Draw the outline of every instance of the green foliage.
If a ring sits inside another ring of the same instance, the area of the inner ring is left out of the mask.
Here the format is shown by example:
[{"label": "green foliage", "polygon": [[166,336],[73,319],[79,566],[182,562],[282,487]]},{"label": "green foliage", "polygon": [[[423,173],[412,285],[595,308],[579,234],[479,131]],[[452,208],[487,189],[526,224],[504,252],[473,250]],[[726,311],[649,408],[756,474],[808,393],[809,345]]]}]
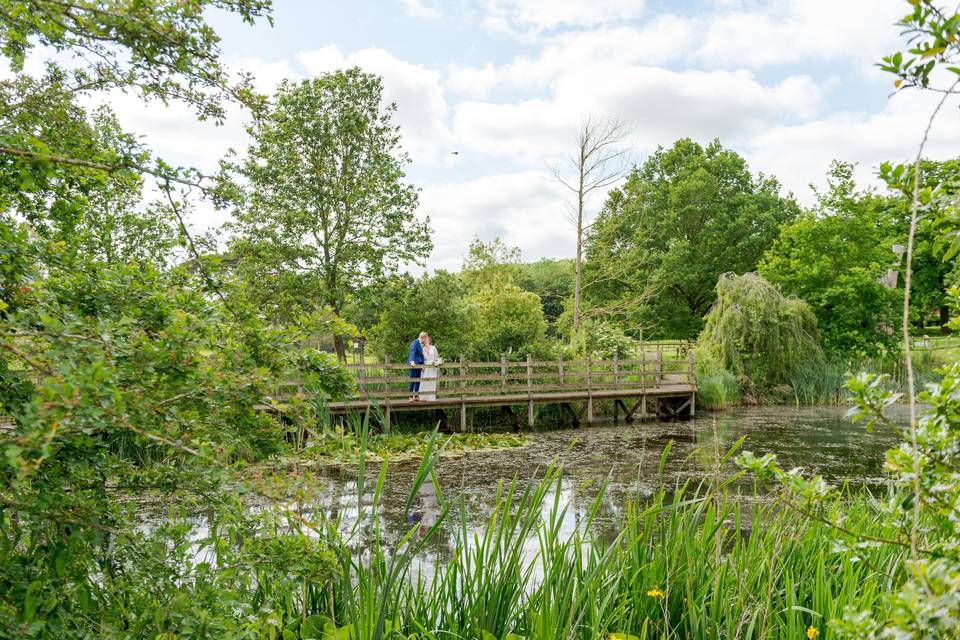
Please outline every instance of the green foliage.
[{"label": "green foliage", "polygon": [[542,259],[536,262],[517,264],[514,279],[515,283],[523,289],[539,296],[542,304],[544,316],[548,323],[552,332],[556,330],[557,322],[564,310],[566,302],[572,298],[574,283],[574,264],[572,260],[558,260]]},{"label": "green foliage", "polygon": [[478,330],[479,317],[477,308],[465,298],[465,287],[456,276],[440,270],[432,276],[425,276],[405,287],[393,298],[386,302],[378,323],[371,332],[376,345],[381,353],[390,356],[395,363],[407,361],[409,343],[422,331],[428,331],[433,339],[439,353],[448,360],[453,359],[462,354],[472,356]]},{"label": "green foliage", "polygon": [[[782,471],[771,454],[760,458],[747,453],[740,462],[761,477],[776,477],[789,504],[802,512],[818,514],[821,520],[843,534],[844,544],[836,547],[842,551],[867,548],[900,551],[904,557],[897,568],[903,576],[892,585],[884,609],[852,605],[845,608],[834,625],[843,636],[860,640],[879,638],[954,638],[960,631],[960,555],[956,541],[960,538],[960,484],[956,470],[960,464],[960,366],[956,362],[944,369],[942,381],[930,384],[914,398],[914,375],[909,343],[906,348],[908,424],[889,415],[890,408],[901,400],[902,394],[892,392],[886,376],[863,372],[846,383],[854,404],[848,415],[871,429],[879,424],[902,433],[902,444],[887,451],[886,466],[893,480],[892,492],[880,512],[889,535],[871,536],[848,526],[844,511],[823,515],[824,505],[835,505],[839,493],[818,477],[806,478],[800,470]],[[956,64],[960,57],[960,13],[930,0],[910,0],[914,10],[899,23],[911,44],[906,56],[902,51],[886,57],[881,67],[897,76],[895,86],[933,88],[949,97],[957,88],[957,81],[945,88],[931,86],[938,64]],[[915,248],[917,219],[928,215],[946,242],[956,248],[957,204],[949,183],[924,180],[921,159],[924,147],[922,143],[915,162],[901,165],[883,164],[880,174],[892,189],[911,195],[910,223],[906,248],[908,275]],[[906,316],[902,328],[905,340],[909,340]],[[960,76],[960,67],[948,67],[946,71]],[[945,258],[950,259],[956,252],[948,250]],[[926,128],[929,134],[935,111]],[[904,307],[909,307],[910,298],[905,296]]]},{"label": "green foliage", "polygon": [[784,297],[776,288],[755,273],[741,275],[723,274],[716,285],[717,299],[706,318],[706,325],[698,340],[697,351],[699,365],[712,372],[728,371],[736,376],[746,388],[753,392],[763,392],[776,385],[789,383],[797,370],[822,360],[817,332],[817,320],[807,304],[800,300]]},{"label": "green foliage", "polygon": [[[342,434],[331,431],[319,433],[317,438],[305,452],[311,457],[324,461],[356,463],[361,455],[368,461],[421,459],[431,444],[431,435],[429,430],[411,434],[393,433],[370,436],[365,443],[356,437],[356,433]],[[457,455],[476,450],[486,451],[504,448],[515,448],[527,444],[523,434],[503,433],[456,433],[442,437],[442,452],[446,455]]]},{"label": "green foliage", "polygon": [[383,105],[381,79],[354,68],[299,82],[281,82],[268,115],[255,121],[248,130],[253,140],[244,162],[233,168],[245,182],[242,204],[234,211],[230,252],[236,258],[235,273],[276,317],[289,318],[304,309],[325,305],[340,313],[350,295],[357,295],[397,271],[399,265],[424,258],[432,248],[426,224],[412,216],[418,201],[417,189],[404,182],[404,167],[410,160],[401,150],[399,129],[392,123],[395,105]]},{"label": "green foliage", "polygon": [[742,273],[754,270],[759,259],[776,237],[779,226],[797,216],[798,208],[792,198],[780,196],[780,185],[775,179],[761,175],[754,178],[741,155],[723,148],[717,140],[704,147],[688,139],[681,139],[671,149],[659,149],[630,174],[625,185],[611,193],[588,238],[584,278],[585,314],[609,318],[632,328],[644,327],[649,337],[693,338],[702,326],[702,319],[715,299],[714,287],[720,274],[730,271]]},{"label": "green foliage", "polygon": [[199,0],[187,3],[146,0],[134,3],[92,0],[72,0],[65,2],[46,0],[3,0],[0,4],[0,13],[4,18],[0,25],[0,52],[9,60],[14,71],[20,74],[28,53],[38,47],[48,47],[53,51],[78,53],[72,60],[69,75],[72,84],[86,91],[129,87],[145,98],[164,102],[174,97],[193,105],[201,118],[224,119],[224,99],[237,98],[254,107],[257,103],[247,78],[233,86],[219,59],[219,38],[206,22],[208,11],[215,7],[236,14],[248,23],[268,15],[270,0]]},{"label": "green foliage", "polygon": [[[724,495],[722,484],[730,480],[720,475],[717,486],[692,489],[685,485],[630,499],[624,513],[610,514],[602,485],[596,497],[578,509],[575,528],[563,526],[575,514],[562,497],[562,470],[552,464],[539,479],[509,482],[498,488],[494,508],[480,528],[469,526],[468,496],[447,497],[433,483],[433,461],[423,459],[403,512],[414,523],[395,532],[400,544],[386,543],[380,527],[371,528],[368,544],[358,547],[348,544],[364,525],[356,524],[333,542],[340,578],[329,584],[329,593],[314,581],[309,588],[319,596],[285,615],[276,625],[317,617],[357,638],[376,638],[389,628],[406,637],[438,639],[449,636],[468,638],[627,638],[676,637],[702,639],[724,637],[759,638],[804,637],[810,627],[831,638],[833,621],[849,606],[887,612],[884,596],[900,580],[901,549],[866,547],[835,552],[838,542],[826,525],[783,508],[782,504],[754,507],[751,527],[738,502]],[[867,498],[852,494],[846,504],[846,525],[852,530],[879,537],[893,535],[897,529],[881,521]],[[412,570],[416,555],[438,540],[450,549],[449,561],[436,565],[429,580]],[[379,501],[385,476],[385,465],[372,488],[372,507],[360,506],[360,518],[379,522]],[[611,540],[598,529],[607,517],[616,520],[617,533]],[[841,507],[824,506],[824,518],[837,517]],[[429,521],[409,516],[429,510],[435,515]],[[365,472],[361,469],[357,490],[363,491]]]},{"label": "green foliage", "polygon": [[568,349],[570,358],[581,359],[590,356],[600,359],[611,359],[615,356],[621,358],[630,358],[636,355],[640,343],[626,334],[623,330],[614,324],[597,319],[587,318],[583,323],[578,331],[571,336]]},{"label": "green foliage", "polygon": [[869,192],[857,192],[852,177],[853,165],[835,162],[828,177],[829,189],[827,193],[818,193],[819,208],[782,227],[779,237],[764,257],[758,271],[788,295],[796,296],[809,303],[818,319],[824,347],[828,352],[844,355],[873,356],[895,349],[896,338],[892,329],[897,324],[897,304],[903,294],[885,287],[878,281],[890,269],[896,268],[896,256],[890,249],[895,243],[903,241],[902,227],[897,224],[896,215],[903,212],[903,205]]},{"label": "green foliage", "polygon": [[535,294],[524,291],[514,284],[507,284],[500,286],[493,286],[481,290],[475,296],[478,320],[475,345],[473,351],[476,359],[495,362],[504,352],[516,357],[528,354],[542,353],[547,349],[546,340],[546,323],[539,297]]},{"label": "green foliage", "polygon": [[730,408],[738,404],[741,397],[740,388],[736,378],[731,372],[725,371],[698,373],[696,380],[697,386],[697,404],[709,410],[722,410]]}]

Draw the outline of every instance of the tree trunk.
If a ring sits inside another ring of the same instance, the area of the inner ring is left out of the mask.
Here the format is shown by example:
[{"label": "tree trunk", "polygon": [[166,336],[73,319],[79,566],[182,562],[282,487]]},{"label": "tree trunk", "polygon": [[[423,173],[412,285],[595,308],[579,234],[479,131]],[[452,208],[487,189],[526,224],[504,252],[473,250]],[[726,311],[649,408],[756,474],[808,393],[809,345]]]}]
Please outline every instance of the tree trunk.
[{"label": "tree trunk", "polygon": [[950,318],[950,310],[949,306],[943,305],[939,307],[939,322],[942,333],[949,333],[952,331],[948,325]]},{"label": "tree trunk", "polygon": [[345,344],[344,336],[338,334],[334,334],[333,338],[334,342],[334,347],[337,357],[338,361],[342,363],[346,363]]},{"label": "tree trunk", "polygon": [[581,151],[579,167],[579,181],[577,223],[576,253],[575,264],[575,280],[573,326],[573,333],[575,334],[579,331],[581,324],[582,280],[582,255],[583,233],[584,187],[584,165],[585,161],[583,147],[581,145]]}]

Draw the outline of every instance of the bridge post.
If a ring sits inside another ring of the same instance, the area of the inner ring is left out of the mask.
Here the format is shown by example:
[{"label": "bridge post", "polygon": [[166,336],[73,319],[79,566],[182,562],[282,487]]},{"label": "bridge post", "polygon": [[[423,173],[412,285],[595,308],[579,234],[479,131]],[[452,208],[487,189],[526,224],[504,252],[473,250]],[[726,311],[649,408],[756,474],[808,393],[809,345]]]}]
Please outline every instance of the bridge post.
[{"label": "bridge post", "polygon": [[534,405],[532,397],[532,357],[529,353],[526,358],[527,393],[528,394],[527,411],[527,423],[528,429],[532,429],[534,425]]},{"label": "bridge post", "polygon": [[500,362],[501,366],[500,370],[501,380],[501,394],[504,395],[506,394],[506,389],[507,367],[505,354],[501,354]]},{"label": "bridge post", "polygon": [[692,391],[690,401],[690,417],[691,419],[695,417],[695,400],[696,396],[695,385],[695,370],[694,355],[692,349],[688,349],[688,381],[692,387]]},{"label": "bridge post", "polygon": [[592,354],[588,355],[587,364],[587,386],[588,390],[587,407],[587,420],[588,426],[594,422],[593,409],[593,396],[592,398],[593,391],[592,360]]},{"label": "bridge post", "polygon": [[645,390],[646,384],[646,371],[645,352],[645,348],[642,342],[640,347],[641,351],[641,390]]},{"label": "bridge post", "polygon": [[466,382],[464,379],[466,375],[465,357],[462,353],[459,357],[459,364],[460,388],[461,392],[460,397],[461,401],[460,412],[460,431],[465,433],[467,426],[466,406],[465,397],[465,392]]},{"label": "bridge post", "polygon": [[[615,352],[613,358],[613,385],[615,391],[619,391],[619,360],[618,353]],[[619,400],[615,400],[613,409],[614,413],[613,419],[615,424],[618,423],[619,417]]]}]

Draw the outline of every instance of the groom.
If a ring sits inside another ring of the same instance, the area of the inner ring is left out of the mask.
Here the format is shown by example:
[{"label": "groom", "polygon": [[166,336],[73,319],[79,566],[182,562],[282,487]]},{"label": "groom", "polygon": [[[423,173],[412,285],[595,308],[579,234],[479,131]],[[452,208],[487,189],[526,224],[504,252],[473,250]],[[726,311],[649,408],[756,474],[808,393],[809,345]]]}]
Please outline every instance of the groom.
[{"label": "groom", "polygon": [[422,371],[422,366],[425,362],[423,347],[428,334],[422,331],[417,338],[411,342],[409,349],[409,356],[408,361],[412,368],[408,371],[412,382],[409,383],[410,401],[419,401],[419,390]]}]

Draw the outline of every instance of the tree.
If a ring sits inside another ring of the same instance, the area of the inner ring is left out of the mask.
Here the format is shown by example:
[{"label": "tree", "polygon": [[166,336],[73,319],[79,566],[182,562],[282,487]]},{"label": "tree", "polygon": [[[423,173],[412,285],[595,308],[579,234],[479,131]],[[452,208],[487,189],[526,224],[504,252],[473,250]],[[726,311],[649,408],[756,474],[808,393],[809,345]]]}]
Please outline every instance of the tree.
[{"label": "tree", "polygon": [[573,296],[575,272],[575,264],[573,260],[553,260],[544,258],[536,262],[518,264],[514,282],[524,290],[536,294],[540,297],[544,315],[550,327],[551,333],[555,331],[557,322],[564,310],[565,306]]},{"label": "tree", "polygon": [[880,281],[888,269],[895,268],[898,258],[890,248],[900,240],[902,228],[897,219],[903,208],[898,202],[871,192],[858,192],[852,176],[854,167],[848,163],[834,162],[828,175],[828,191],[817,194],[818,202],[816,209],[785,225],[759,265],[759,272],[786,294],[798,297],[809,303],[817,316],[824,348],[829,352],[845,356],[875,355],[895,347],[896,339],[892,331],[897,319],[896,306],[901,295],[896,290],[886,288]]},{"label": "tree", "polygon": [[591,227],[588,217],[587,207],[590,196],[596,191],[608,188],[621,179],[629,167],[629,157],[626,150],[621,145],[628,133],[627,124],[617,118],[599,118],[588,116],[582,120],[576,134],[576,153],[568,159],[567,171],[557,165],[553,172],[556,180],[573,194],[574,203],[570,208],[570,220],[576,230],[575,273],[573,311],[573,330],[578,331],[581,322],[583,255],[585,235]]},{"label": "tree", "polygon": [[623,187],[612,191],[587,240],[585,297],[595,316],[616,319],[636,333],[642,327],[648,328],[650,336],[693,338],[703,325],[702,317],[714,302],[716,281],[722,273],[753,271],[761,255],[775,239],[780,225],[796,217],[798,208],[792,197],[781,197],[779,183],[773,177],[752,176],[743,158],[714,141],[705,147],[689,139],[680,139],[669,149],[660,148],[631,173]]},{"label": "tree", "polygon": [[796,298],[784,297],[779,290],[756,274],[723,274],[717,282],[717,299],[707,316],[697,344],[698,366],[728,371],[736,376],[741,385],[756,391],[762,391],[779,384],[790,384],[801,370],[819,365],[822,361],[816,317],[808,304]]},{"label": "tree", "polygon": [[379,320],[372,333],[375,343],[381,353],[389,356],[396,362],[406,362],[409,344],[422,331],[427,331],[433,339],[439,351],[445,358],[450,359],[463,355],[472,356],[479,322],[477,307],[465,298],[466,288],[457,276],[444,271],[439,271],[432,276],[426,276],[404,288],[400,294],[386,303]]},{"label": "tree", "polygon": [[501,286],[483,288],[474,294],[473,298],[476,302],[478,310],[478,327],[473,354],[475,358],[487,361],[497,360],[502,354],[511,354],[512,358],[544,351],[545,347],[546,325],[540,299],[536,294],[524,291],[514,284],[506,284]]},{"label": "tree", "polygon": [[475,237],[470,243],[467,255],[463,261],[460,276],[468,288],[476,290],[493,285],[498,282],[503,284],[512,283],[518,274],[521,256],[519,248],[508,246],[498,237],[487,243]]},{"label": "tree", "polygon": [[[431,249],[427,223],[414,219],[418,198],[417,189],[404,182],[404,167],[409,158],[401,151],[399,129],[391,123],[396,105],[383,106],[381,79],[354,68],[299,82],[284,81],[279,86],[268,115],[248,127],[252,140],[245,160],[234,168],[245,183],[243,204],[233,212],[231,251],[239,260],[239,274],[272,295],[278,289],[287,291],[286,299],[306,305],[323,304],[341,314],[349,295],[396,272],[400,264],[423,259]],[[343,357],[343,340],[337,339],[337,353]]]}]

